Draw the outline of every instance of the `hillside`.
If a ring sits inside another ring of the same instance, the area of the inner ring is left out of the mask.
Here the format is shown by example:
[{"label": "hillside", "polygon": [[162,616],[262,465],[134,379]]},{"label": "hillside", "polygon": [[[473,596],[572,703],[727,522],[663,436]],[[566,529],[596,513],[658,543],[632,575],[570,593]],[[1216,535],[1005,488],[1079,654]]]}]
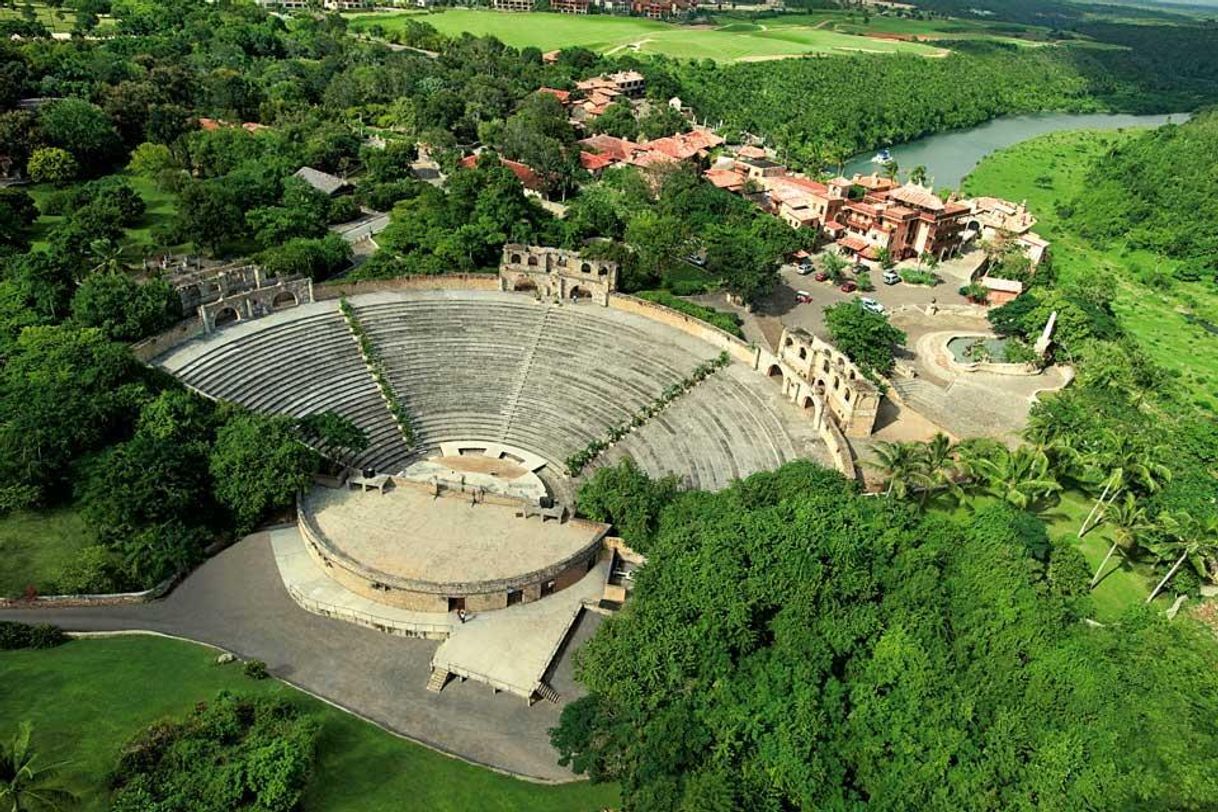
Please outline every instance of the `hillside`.
[{"label": "hillside", "polygon": [[1084,188],[1071,205],[1069,220],[1085,236],[1101,243],[1123,238],[1130,247],[1149,249],[1186,262],[1176,275],[1193,280],[1218,274],[1218,232],[1213,228],[1212,215],[1218,208],[1218,114],[1212,113],[1196,117],[1185,124],[1160,128],[1115,146],[1089,173]]}]

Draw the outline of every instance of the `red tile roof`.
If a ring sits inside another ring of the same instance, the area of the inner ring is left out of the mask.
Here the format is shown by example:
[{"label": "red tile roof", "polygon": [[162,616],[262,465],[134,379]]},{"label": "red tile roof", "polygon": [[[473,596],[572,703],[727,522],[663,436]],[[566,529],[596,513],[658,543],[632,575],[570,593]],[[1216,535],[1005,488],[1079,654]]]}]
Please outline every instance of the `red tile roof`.
[{"label": "red tile roof", "polygon": [[642,149],[639,145],[629,140],[615,137],[605,134],[598,134],[581,140],[577,143],[593,152],[608,156],[618,161],[627,161],[636,153]]},{"label": "red tile roof", "polygon": [[608,155],[594,153],[585,151],[580,151],[580,161],[583,168],[588,171],[593,172],[603,169],[612,165],[617,162],[614,158]]},{"label": "red tile roof", "polygon": [[836,244],[840,245],[854,252],[863,252],[869,245],[863,238],[855,235],[848,234],[836,240]]},{"label": "red tile roof", "polygon": [[[500,164],[513,172],[524,187],[530,190],[539,191],[545,187],[541,179],[533,169],[525,164],[499,157]],[[472,154],[460,160],[460,166],[464,168],[472,168],[477,165],[480,155]]]},{"label": "red tile roof", "polygon": [[537,92],[554,96],[561,104],[565,105],[569,102],[570,92],[563,90],[547,87],[540,87]]},{"label": "red tile roof", "polygon": [[731,190],[733,191],[738,190],[744,186],[745,180],[743,175],[733,170],[725,169],[712,169],[705,172],[705,177],[710,183],[718,188]]}]

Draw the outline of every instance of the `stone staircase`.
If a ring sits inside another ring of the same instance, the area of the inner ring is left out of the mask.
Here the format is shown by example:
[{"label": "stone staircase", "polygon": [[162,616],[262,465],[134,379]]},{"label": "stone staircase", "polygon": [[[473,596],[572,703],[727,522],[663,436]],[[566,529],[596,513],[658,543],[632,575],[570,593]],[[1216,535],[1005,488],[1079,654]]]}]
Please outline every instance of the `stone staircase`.
[{"label": "stone staircase", "polygon": [[443,668],[433,668],[426,686],[426,690],[433,693],[440,693],[449,680],[451,676],[450,672]]},{"label": "stone staircase", "polygon": [[505,411],[507,418],[503,433],[504,439],[509,435],[515,422],[522,394],[525,389],[539,347],[546,330],[553,307],[547,306],[534,334],[519,369],[517,380]]},{"label": "stone staircase", "polygon": [[550,702],[556,704],[560,703],[561,698],[558,692],[551,686],[544,682],[540,682],[536,691],[537,696]]}]

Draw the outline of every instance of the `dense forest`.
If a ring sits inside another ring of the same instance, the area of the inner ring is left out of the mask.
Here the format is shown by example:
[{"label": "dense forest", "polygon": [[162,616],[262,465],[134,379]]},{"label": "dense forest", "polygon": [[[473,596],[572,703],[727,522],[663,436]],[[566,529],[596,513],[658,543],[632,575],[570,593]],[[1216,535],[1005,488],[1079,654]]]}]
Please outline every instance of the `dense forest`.
[{"label": "dense forest", "polygon": [[1164,34],[1165,28],[1108,26],[1101,33],[1115,37],[1128,47],[1109,49],[1068,46],[1039,48],[991,43],[959,43],[952,54],[940,60],[901,55],[883,59],[860,57],[825,59],[811,58],[731,65],[704,62],[673,67],[685,98],[710,122],[723,121],[727,128],[768,137],[792,163],[814,169],[842,162],[855,153],[877,146],[898,143],[931,133],[974,125],[995,116],[1044,110],[1091,111],[1113,109],[1141,112],[1176,112],[1218,99],[1218,64],[1206,56],[1218,48],[1218,28],[1186,27]]},{"label": "dense forest", "polygon": [[1218,113],[1197,116],[1186,123],[1151,130],[1113,150],[1091,170],[1084,193],[1067,205],[1071,223],[1085,236],[1100,242],[1123,240],[1131,247],[1147,249],[1188,262],[1182,272],[1188,280],[1218,279],[1218,231],[1211,220],[1218,207]]},{"label": "dense forest", "polygon": [[740,481],[724,492],[674,494],[670,483],[651,481],[628,466],[601,472],[580,494],[581,507],[614,521],[648,558],[627,611],[607,622],[582,652],[580,674],[591,693],[566,708],[553,742],[579,772],[621,782],[626,807],[635,810],[917,809],[922,810],[1123,809],[1204,809],[1218,793],[1211,765],[1218,754],[1218,654],[1194,624],[1173,623],[1140,608],[1103,629],[1089,625],[1088,569],[1072,539],[1051,540],[1039,519],[1001,502],[980,508],[961,524],[893,500],[862,497],[837,474],[802,462]]}]

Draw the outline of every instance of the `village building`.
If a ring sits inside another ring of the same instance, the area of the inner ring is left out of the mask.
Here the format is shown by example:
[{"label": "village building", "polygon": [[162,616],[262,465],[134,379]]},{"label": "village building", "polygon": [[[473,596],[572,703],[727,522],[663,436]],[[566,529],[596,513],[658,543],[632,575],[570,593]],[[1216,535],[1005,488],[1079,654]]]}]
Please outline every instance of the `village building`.
[{"label": "village building", "polygon": [[999,306],[1007,303],[1018,297],[1023,291],[1023,284],[1016,280],[1009,280],[996,277],[984,276],[978,282],[987,290],[986,303],[991,306]]},{"label": "village building", "polygon": [[696,12],[698,7],[698,0],[631,0],[631,12],[636,15],[656,19]]},{"label": "village building", "polygon": [[1031,230],[1037,221],[1024,202],[1017,204],[1003,199],[983,196],[969,200],[972,216],[967,225],[971,233],[983,240],[992,241],[996,239],[1013,238],[1027,256],[1033,268],[1039,265],[1047,252],[1049,243]]},{"label": "village building", "polygon": [[590,3],[590,0],[551,0],[550,5],[550,10],[557,13],[576,14],[587,14]]},{"label": "village building", "polygon": [[533,10],[534,6],[532,0],[491,0],[491,8],[495,10],[511,12],[528,12]]},{"label": "village building", "polygon": [[[542,179],[535,170],[525,164],[504,158],[500,156],[499,161],[501,165],[513,172],[526,190],[532,192],[540,194],[544,191],[545,185]],[[475,167],[481,155],[476,153],[465,157],[459,163],[460,167],[468,169]]]},{"label": "village building", "polygon": [[302,167],[292,176],[303,180],[316,190],[330,197],[334,197],[351,191],[353,187],[347,180],[316,169],[311,167]]}]

